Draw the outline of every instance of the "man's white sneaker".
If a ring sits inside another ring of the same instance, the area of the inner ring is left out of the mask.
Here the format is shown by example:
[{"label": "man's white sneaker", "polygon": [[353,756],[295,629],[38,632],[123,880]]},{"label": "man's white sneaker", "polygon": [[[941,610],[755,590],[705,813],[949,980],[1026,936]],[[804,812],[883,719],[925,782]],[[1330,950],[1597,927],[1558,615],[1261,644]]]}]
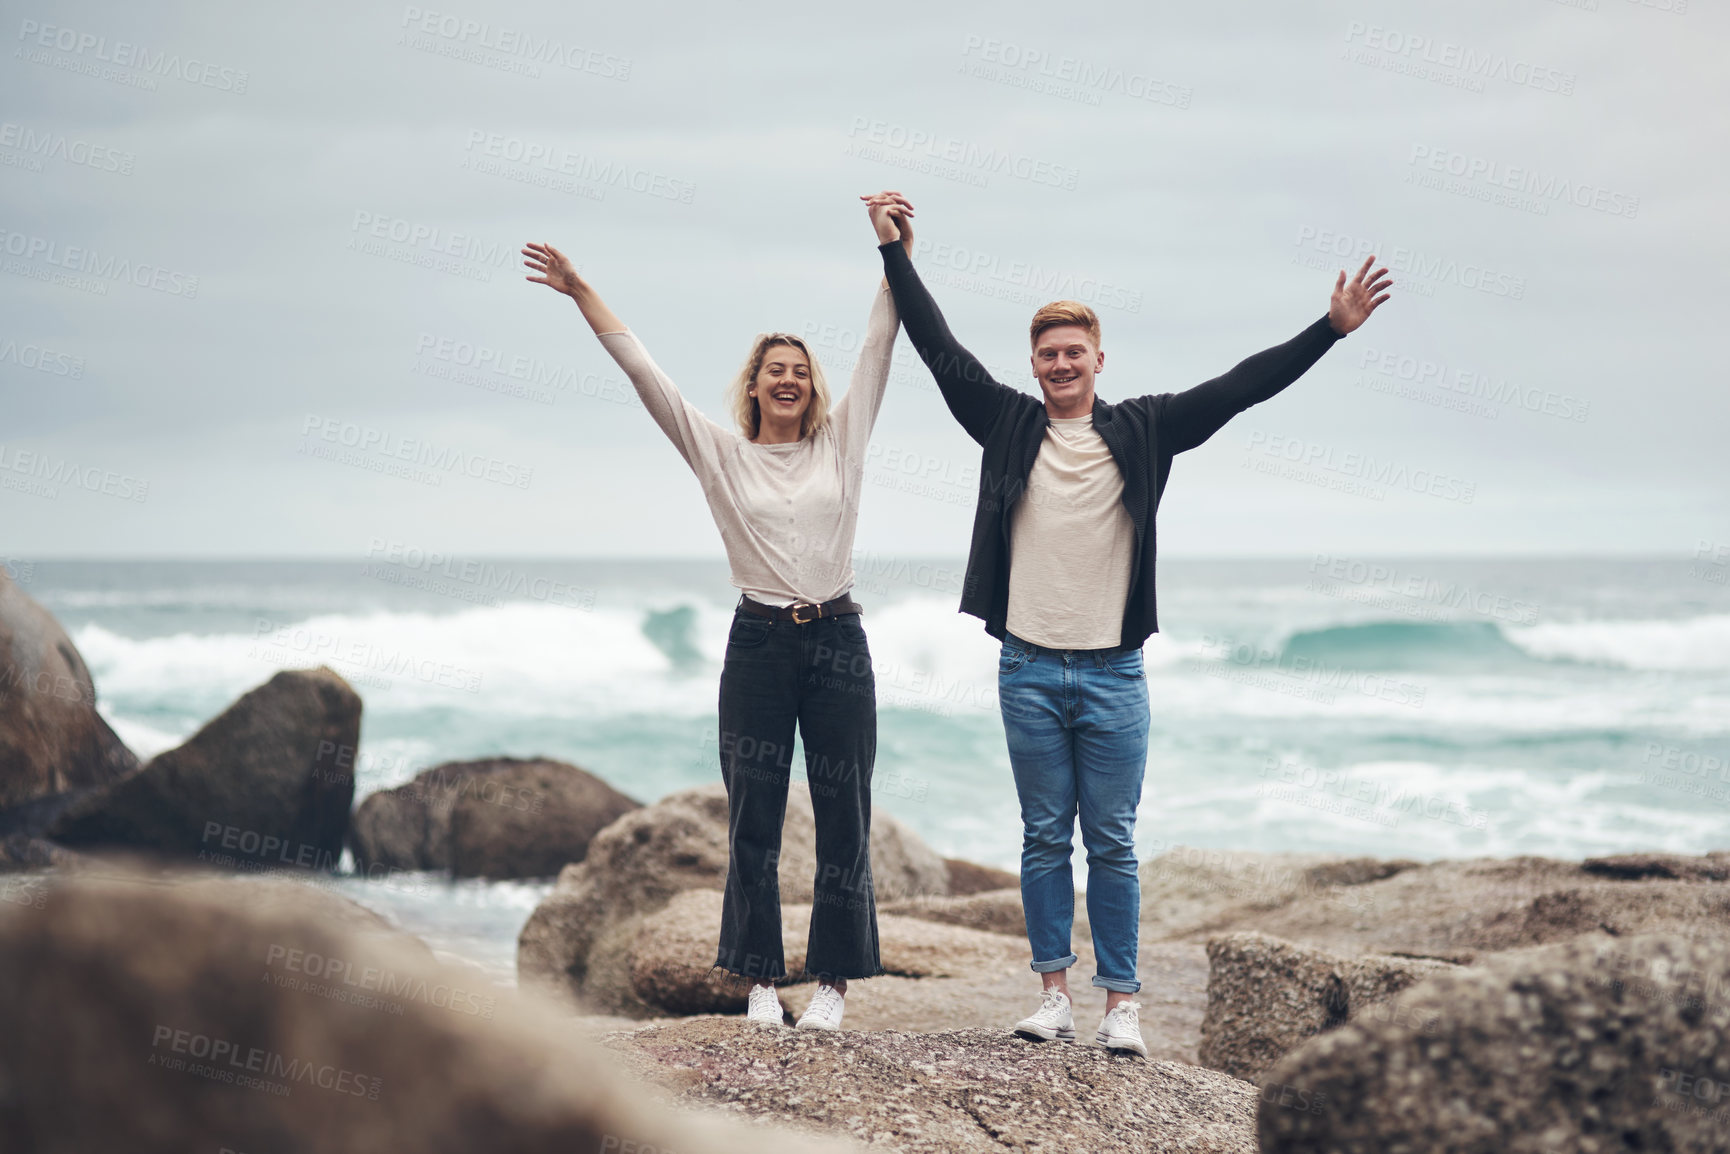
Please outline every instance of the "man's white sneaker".
[{"label": "man's white sneaker", "polygon": [[1133,1001],[1126,1001],[1119,1004],[1105,1015],[1096,1034],[1098,1044],[1108,1049],[1129,1051],[1145,1058],[1148,1053],[1139,1028],[1139,1005]]},{"label": "man's white sneaker", "polygon": [[1036,1041],[1060,1040],[1074,1043],[1075,1036],[1070,998],[1055,987],[1043,990],[1041,1007],[1032,1015],[1018,1022],[1012,1030],[1016,1035]]},{"label": "man's white sneaker", "polygon": [[844,995],[831,986],[819,985],[808,1007],[797,1023],[796,1028],[802,1030],[819,1030],[834,1031],[840,1029],[844,1008]]},{"label": "man's white sneaker", "polygon": [[772,986],[753,985],[749,994],[747,1020],[754,1022],[773,1025],[784,1025],[784,1013],[776,989]]}]

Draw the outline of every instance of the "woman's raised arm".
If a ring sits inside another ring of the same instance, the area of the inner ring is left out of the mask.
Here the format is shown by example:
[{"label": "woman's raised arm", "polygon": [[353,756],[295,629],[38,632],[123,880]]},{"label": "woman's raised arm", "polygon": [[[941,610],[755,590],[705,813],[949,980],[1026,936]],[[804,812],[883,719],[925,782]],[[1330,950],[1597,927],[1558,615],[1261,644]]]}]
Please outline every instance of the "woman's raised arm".
[{"label": "woman's raised arm", "polygon": [[[865,336],[848,388],[833,410],[837,437],[848,460],[862,460],[883,399],[889,373],[893,345],[900,324],[886,278],[881,280],[868,320]],[[888,191],[862,198],[880,234],[886,229],[896,235],[910,254],[913,243],[912,223],[913,205],[899,192]]]},{"label": "woman's raised arm", "polygon": [[541,275],[530,275],[526,279],[535,283],[545,284],[573,299],[596,334],[628,331],[626,327],[585,280],[578,273],[567,257],[551,245],[529,241],[521,253],[527,258],[523,264]]},{"label": "woman's raised arm", "polygon": [[526,265],[541,275],[527,276],[528,281],[544,284],[572,298],[606,350],[625,373],[646,410],[705,484],[714,472],[720,449],[732,436],[683,398],[674,384],[655,363],[641,343],[557,249],[544,243],[531,242],[522,250]]}]

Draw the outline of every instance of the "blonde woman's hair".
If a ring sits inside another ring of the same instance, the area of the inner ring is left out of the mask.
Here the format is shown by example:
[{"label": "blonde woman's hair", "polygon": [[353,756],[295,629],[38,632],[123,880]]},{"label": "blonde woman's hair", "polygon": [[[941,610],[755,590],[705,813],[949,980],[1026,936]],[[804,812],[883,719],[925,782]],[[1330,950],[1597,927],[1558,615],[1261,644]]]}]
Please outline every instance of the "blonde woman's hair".
[{"label": "blonde woman's hair", "polygon": [[760,430],[760,410],[757,400],[749,394],[749,390],[761,368],[769,348],[781,346],[795,348],[805,355],[809,364],[811,396],[802,419],[800,434],[802,439],[811,435],[828,417],[830,394],[822,369],[816,357],[801,338],[788,333],[774,332],[759,335],[754,342],[751,352],[727,391],[727,404],[746,439],[755,439]]}]

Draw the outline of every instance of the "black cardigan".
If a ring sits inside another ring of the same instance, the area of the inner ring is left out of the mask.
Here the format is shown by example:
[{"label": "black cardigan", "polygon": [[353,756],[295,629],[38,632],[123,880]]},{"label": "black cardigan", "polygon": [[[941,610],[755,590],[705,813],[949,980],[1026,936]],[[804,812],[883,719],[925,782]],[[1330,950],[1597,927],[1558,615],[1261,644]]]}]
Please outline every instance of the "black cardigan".
[{"label": "black cardigan", "polygon": [[[1012,518],[1050,423],[1042,399],[1001,384],[954,337],[899,241],[880,246],[887,279],[906,333],[936,381],[952,414],[983,450],[976,512],[960,610],[983,619],[988,634],[1000,639],[1006,634]],[[1340,339],[1325,315],[1291,340],[1248,357],[1226,373],[1180,393],[1140,396],[1111,405],[1095,396],[1092,421],[1122,471],[1124,482],[1122,500],[1134,523],[1136,540],[1121,635],[1122,646],[1139,649],[1157,628],[1155,581],[1155,515],[1175,454],[1200,445],[1237,413],[1273,396],[1296,380]]]}]

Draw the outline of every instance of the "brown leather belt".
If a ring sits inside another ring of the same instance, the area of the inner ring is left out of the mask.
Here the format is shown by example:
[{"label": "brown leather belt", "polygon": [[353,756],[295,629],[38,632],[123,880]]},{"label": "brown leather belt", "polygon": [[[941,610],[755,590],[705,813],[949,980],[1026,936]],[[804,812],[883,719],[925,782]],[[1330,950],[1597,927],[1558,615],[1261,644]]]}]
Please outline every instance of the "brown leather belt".
[{"label": "brown leather belt", "polygon": [[754,615],[778,621],[790,621],[797,624],[804,624],[818,619],[846,614],[862,614],[862,607],[847,597],[838,598],[819,604],[800,602],[784,607],[769,606],[742,595],[738,604],[739,609]]}]

